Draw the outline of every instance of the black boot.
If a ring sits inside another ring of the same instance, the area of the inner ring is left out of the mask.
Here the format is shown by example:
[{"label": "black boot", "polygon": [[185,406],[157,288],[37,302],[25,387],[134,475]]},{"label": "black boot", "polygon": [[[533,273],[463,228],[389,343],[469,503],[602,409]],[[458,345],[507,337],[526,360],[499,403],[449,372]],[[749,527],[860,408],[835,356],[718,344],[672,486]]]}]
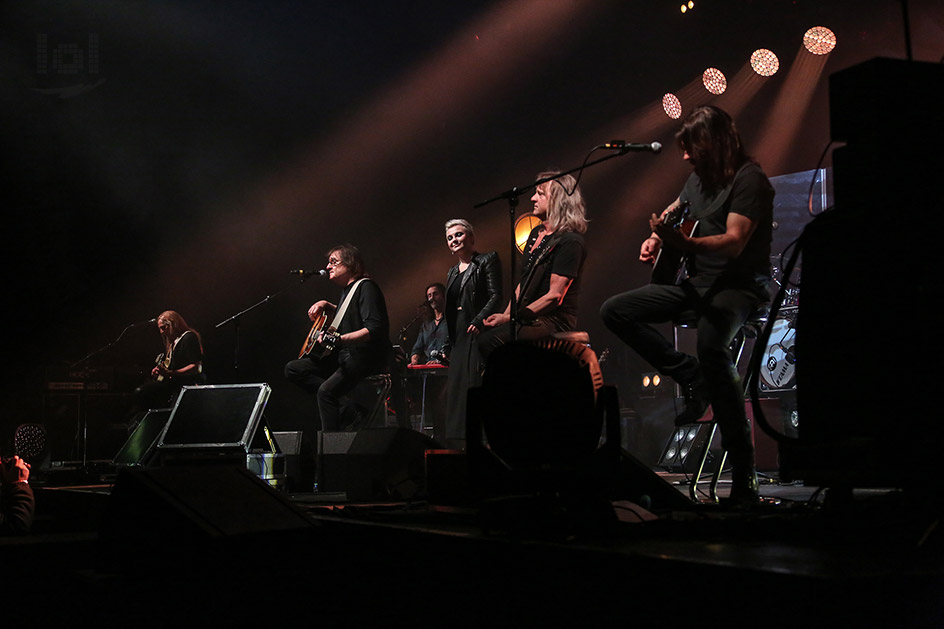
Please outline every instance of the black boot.
[{"label": "black boot", "polygon": [[758,504],[760,502],[758,481],[754,465],[753,450],[740,456],[729,451],[729,458],[732,464],[732,480],[731,491],[727,502],[730,506],[739,507],[744,507]]},{"label": "black boot", "polygon": [[682,426],[696,422],[706,415],[709,404],[707,391],[703,377],[699,374],[694,381],[681,385],[685,403],[685,408],[676,418],[674,422],[676,426]]}]

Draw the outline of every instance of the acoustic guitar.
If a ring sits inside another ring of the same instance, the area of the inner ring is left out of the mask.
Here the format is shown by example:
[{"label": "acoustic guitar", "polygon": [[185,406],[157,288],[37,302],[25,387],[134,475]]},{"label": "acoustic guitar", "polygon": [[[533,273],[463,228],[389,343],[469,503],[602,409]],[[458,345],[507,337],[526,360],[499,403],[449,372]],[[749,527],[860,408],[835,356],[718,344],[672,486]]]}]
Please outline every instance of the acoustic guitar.
[{"label": "acoustic guitar", "polygon": [[335,328],[327,326],[328,315],[323,310],[315,319],[310,331],[307,336],[298,356],[300,358],[307,356],[311,356],[318,359],[326,357],[336,348],[337,342],[340,337]]},{"label": "acoustic guitar", "polygon": [[[655,284],[670,285],[678,284],[683,269],[684,259],[684,252],[667,245],[663,242],[653,266],[650,282]],[[693,234],[699,222],[691,217],[689,203],[685,201],[667,213],[662,220],[663,224],[667,225],[689,237]]]}]

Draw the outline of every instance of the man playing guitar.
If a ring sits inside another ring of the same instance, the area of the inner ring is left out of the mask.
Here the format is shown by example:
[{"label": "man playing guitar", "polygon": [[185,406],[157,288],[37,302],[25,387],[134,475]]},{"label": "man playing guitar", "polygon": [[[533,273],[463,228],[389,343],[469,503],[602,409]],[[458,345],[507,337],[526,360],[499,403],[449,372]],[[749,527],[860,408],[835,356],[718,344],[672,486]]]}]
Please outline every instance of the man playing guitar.
[{"label": "man playing guitar", "polygon": [[[750,504],[758,500],[751,427],[745,413],[743,392],[730,347],[732,340],[744,324],[769,298],[769,258],[772,234],[774,189],[760,167],[746,155],[733,121],[727,113],[713,106],[698,107],[687,117],[675,138],[679,147],[694,169],[677,200],[660,216],[650,216],[651,235],[642,244],[639,260],[652,264],[662,246],[671,246],[687,256],[688,277],[677,284],[653,283],[608,299],[601,308],[601,315],[607,327],[661,373],[674,379],[684,388],[686,407],[676,419],[677,426],[699,421],[711,403],[732,467],[731,502]],[[673,320],[684,312],[693,312],[697,320],[697,358],[679,352],[652,324]],[[663,219],[667,213],[689,202],[692,216],[699,225],[692,236],[671,227]]]},{"label": "man playing guitar", "polygon": [[386,371],[391,350],[389,339],[389,321],[384,297],[378,285],[366,275],[360,251],[351,244],[342,244],[328,251],[327,277],[342,289],[338,305],[322,299],[309,307],[308,316],[313,322],[326,321],[324,331],[312,329],[316,337],[311,344],[307,342],[299,359],[291,361],[285,366],[285,375],[287,379],[316,397],[320,420],[320,430],[337,431],[344,427],[341,410],[341,399],[352,391],[365,377]]}]

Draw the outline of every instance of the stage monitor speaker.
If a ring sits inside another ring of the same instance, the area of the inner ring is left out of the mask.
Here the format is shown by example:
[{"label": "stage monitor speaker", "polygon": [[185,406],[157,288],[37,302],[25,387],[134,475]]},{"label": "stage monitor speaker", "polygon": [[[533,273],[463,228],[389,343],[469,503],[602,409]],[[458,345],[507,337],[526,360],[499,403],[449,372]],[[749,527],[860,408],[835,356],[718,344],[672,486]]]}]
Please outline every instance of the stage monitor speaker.
[{"label": "stage monitor speaker", "polygon": [[424,451],[440,447],[434,440],[416,431],[400,428],[380,428],[351,432],[318,432],[318,484],[320,492],[345,492],[350,501],[385,500],[402,500],[414,498],[425,491]]},{"label": "stage monitor speaker", "polygon": [[613,479],[613,485],[611,491],[611,498],[615,500],[628,500],[647,509],[655,511],[684,510],[694,508],[694,503],[685,495],[624,449],[621,453],[617,477]]},{"label": "stage monitor speaker", "polygon": [[151,409],[143,416],[132,434],[114,457],[114,465],[119,468],[128,467],[137,467],[146,466],[153,456],[159,437],[167,424],[171,414],[171,409]]},{"label": "stage monitor speaker", "polygon": [[215,579],[222,573],[234,579],[254,581],[268,585],[278,566],[276,558],[288,556],[312,545],[317,524],[281,495],[243,467],[202,465],[193,467],[145,468],[127,468],[119,472],[99,528],[96,562],[102,569],[119,574],[140,575],[151,582],[170,583],[183,570],[192,584],[195,574],[205,573]]},{"label": "stage monitor speaker", "polygon": [[[155,469],[129,468],[119,471],[100,530],[100,538],[108,548],[146,547],[175,548],[183,552],[193,547],[191,542],[200,543],[216,538],[237,537],[307,530],[314,526],[313,521],[281,495],[245,469],[225,466],[180,467]],[[134,555],[125,561],[142,559]]]},{"label": "stage monitor speaker", "polygon": [[[161,465],[187,463],[197,460],[206,461],[235,461],[245,457],[253,444],[271,389],[266,383],[183,387],[179,395],[166,425],[158,440],[157,448]],[[259,451],[274,452],[274,446],[269,442]]]}]

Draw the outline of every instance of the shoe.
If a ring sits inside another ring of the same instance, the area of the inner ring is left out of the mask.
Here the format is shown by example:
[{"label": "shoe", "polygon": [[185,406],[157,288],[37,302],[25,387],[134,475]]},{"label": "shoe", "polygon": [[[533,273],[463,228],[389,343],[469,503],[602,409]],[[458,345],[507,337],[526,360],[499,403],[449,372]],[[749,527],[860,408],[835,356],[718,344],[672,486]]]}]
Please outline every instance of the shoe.
[{"label": "shoe", "polygon": [[751,507],[760,504],[759,487],[758,478],[752,466],[749,473],[743,473],[736,469],[732,469],[732,481],[731,490],[728,498],[723,502],[728,506],[739,508]]},{"label": "shoe", "polygon": [[706,389],[703,378],[699,377],[694,381],[690,383],[682,385],[682,391],[685,402],[685,408],[676,418],[674,424],[678,427],[694,423],[704,417],[709,406]]}]

